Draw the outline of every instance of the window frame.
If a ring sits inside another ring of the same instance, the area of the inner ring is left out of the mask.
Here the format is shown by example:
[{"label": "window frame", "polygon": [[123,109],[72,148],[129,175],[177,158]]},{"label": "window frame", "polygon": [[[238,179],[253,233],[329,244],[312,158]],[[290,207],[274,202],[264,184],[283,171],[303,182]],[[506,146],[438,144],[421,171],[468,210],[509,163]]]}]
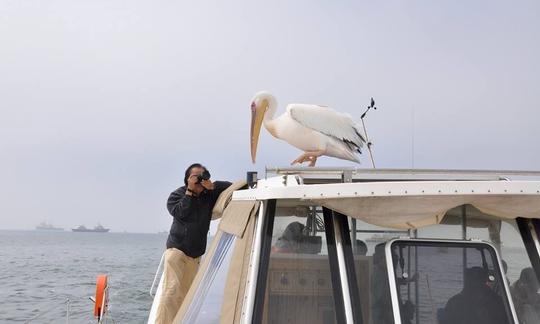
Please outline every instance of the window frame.
[{"label": "window frame", "polygon": [[519,217],[515,219],[517,225],[531,264],[535,272],[538,281],[540,282],[540,244],[539,240],[540,234],[540,219],[531,219]]},{"label": "window frame", "polygon": [[352,317],[354,323],[364,324],[364,320],[362,310],[362,305],[358,286],[359,288],[358,280],[356,276],[354,256],[351,238],[351,233],[348,222],[349,217],[338,212],[332,211],[333,217],[335,223],[334,227],[338,234],[338,237],[341,242],[341,247],[344,258],[345,278],[347,279],[342,283],[348,286]]},{"label": "window frame", "polygon": [[273,230],[276,208],[277,199],[271,199],[266,201],[263,217],[260,221],[262,222],[262,227],[261,232],[257,233],[261,236],[261,239],[257,273],[256,280],[251,323],[262,323],[266,291],[266,286],[268,274]]},{"label": "window frame", "polygon": [[[344,243],[343,236],[343,224],[345,217],[335,217],[335,211],[323,207],[323,214],[325,226],[325,236],[327,243],[329,263],[330,263],[335,315],[338,323],[358,323],[362,324],[362,318],[356,319],[353,315],[349,299],[349,310],[348,315],[345,305],[344,298],[349,298],[349,294],[343,294],[343,289],[351,290],[347,279],[349,271],[354,272],[354,264],[352,270],[348,270],[346,265],[348,257],[352,261],[352,251],[349,241],[348,248],[343,248]],[[269,266],[271,250],[272,237],[275,218],[277,201],[275,198],[264,201],[265,209],[264,213],[259,214],[261,225],[261,229],[256,234],[260,235],[261,239],[258,261],[258,268],[256,271],[255,289],[253,307],[250,314],[248,313],[245,319],[251,319],[251,323],[262,323],[263,318]],[[337,256],[341,253],[341,258]],[[355,276],[351,277],[356,280]]]},{"label": "window frame", "polygon": [[[401,311],[399,305],[399,301],[396,280],[395,281],[394,261],[392,257],[392,244],[401,242],[414,243],[414,242],[426,244],[437,244],[441,243],[452,244],[475,245],[487,245],[492,249],[496,257],[499,274],[504,279],[504,275],[502,271],[503,268],[500,255],[495,246],[489,242],[478,240],[451,240],[447,239],[443,240],[431,239],[421,239],[399,238],[388,241],[385,245],[385,254],[392,306],[392,310],[394,317],[394,324],[402,324],[401,317]],[[510,288],[506,280],[502,280],[504,284],[504,290],[511,313],[511,317],[514,324],[519,324],[516,311],[513,302],[510,291]]]}]

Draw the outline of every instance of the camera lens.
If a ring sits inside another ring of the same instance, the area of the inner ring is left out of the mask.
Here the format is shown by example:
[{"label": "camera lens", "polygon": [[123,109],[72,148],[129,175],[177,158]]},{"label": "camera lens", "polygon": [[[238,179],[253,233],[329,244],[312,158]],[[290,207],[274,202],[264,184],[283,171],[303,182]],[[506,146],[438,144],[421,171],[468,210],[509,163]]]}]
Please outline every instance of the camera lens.
[{"label": "camera lens", "polygon": [[203,181],[204,180],[209,180],[211,175],[210,174],[208,170],[205,170],[201,173],[203,174],[198,175],[198,181],[199,183]]}]

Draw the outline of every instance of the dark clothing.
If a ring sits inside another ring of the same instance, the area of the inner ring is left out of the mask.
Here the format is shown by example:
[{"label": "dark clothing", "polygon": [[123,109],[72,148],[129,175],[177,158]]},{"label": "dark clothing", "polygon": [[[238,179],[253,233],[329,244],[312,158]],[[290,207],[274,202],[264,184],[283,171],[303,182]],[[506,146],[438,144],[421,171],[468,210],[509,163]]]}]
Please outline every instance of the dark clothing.
[{"label": "dark clothing", "polygon": [[213,190],[203,192],[197,197],[185,195],[186,189],[185,185],[171,193],[167,202],[167,208],[169,212],[173,217],[173,221],[166,244],[167,248],[176,248],[182,251],[187,255],[193,258],[199,257],[205,253],[207,240],[207,235],[211,219],[212,210],[219,196],[232,183],[224,181],[215,181]]},{"label": "dark clothing", "polygon": [[502,298],[494,292],[488,286],[484,286],[476,289],[465,290],[454,296],[448,301],[444,310],[443,320],[438,321],[441,323],[446,324],[505,324],[509,323]]},{"label": "dark clothing", "polygon": [[520,277],[512,286],[511,289],[512,297],[520,323],[525,324],[540,323],[540,296],[537,292],[540,286],[536,277],[536,275],[533,269],[529,267],[522,270]]}]

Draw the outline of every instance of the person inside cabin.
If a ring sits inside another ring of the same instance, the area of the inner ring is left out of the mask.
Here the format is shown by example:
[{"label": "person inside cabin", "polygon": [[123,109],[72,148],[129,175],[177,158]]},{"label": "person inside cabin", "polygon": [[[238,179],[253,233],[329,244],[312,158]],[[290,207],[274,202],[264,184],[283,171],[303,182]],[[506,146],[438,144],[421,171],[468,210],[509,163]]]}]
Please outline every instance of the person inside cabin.
[{"label": "person inside cabin", "polygon": [[502,298],[488,286],[488,271],[482,267],[477,266],[465,269],[464,280],[464,286],[461,292],[449,299],[440,317],[439,324],[509,324]]},{"label": "person inside cabin", "polygon": [[202,165],[198,163],[194,163],[187,168],[184,175],[184,185],[171,193],[167,202],[167,208],[173,219],[166,245],[164,260],[164,266],[162,290],[160,302],[157,310],[155,323],[162,324],[171,324],[191,285],[199,266],[201,256],[205,253],[209,228],[211,219],[212,210],[220,194],[232,184],[226,181],[211,181],[209,171]]},{"label": "person inside cabin", "polygon": [[367,253],[367,246],[365,242],[359,239],[356,239],[356,246],[354,252],[358,255],[364,255],[364,257]]},{"label": "person inside cabin", "polygon": [[277,240],[273,248],[273,252],[282,253],[300,253],[302,250],[302,244],[304,235],[304,231],[305,227],[302,223],[295,221],[288,224],[282,234]]},{"label": "person inside cabin", "polygon": [[522,324],[540,323],[540,296],[538,293],[540,286],[533,268],[529,267],[522,270],[519,278],[511,287],[511,292],[518,317]]}]

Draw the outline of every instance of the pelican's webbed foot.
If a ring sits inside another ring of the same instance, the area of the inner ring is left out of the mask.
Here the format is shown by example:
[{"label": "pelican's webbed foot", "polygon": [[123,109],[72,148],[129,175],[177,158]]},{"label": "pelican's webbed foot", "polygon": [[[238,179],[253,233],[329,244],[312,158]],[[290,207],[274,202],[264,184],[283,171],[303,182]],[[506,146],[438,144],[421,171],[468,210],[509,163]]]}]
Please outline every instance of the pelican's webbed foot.
[{"label": "pelican's webbed foot", "polygon": [[319,157],[324,154],[324,150],[321,150],[317,151],[308,151],[299,156],[298,158],[291,162],[291,165],[297,164],[301,164],[305,162],[309,162],[308,166],[310,167],[314,167],[316,163],[318,157]]}]

